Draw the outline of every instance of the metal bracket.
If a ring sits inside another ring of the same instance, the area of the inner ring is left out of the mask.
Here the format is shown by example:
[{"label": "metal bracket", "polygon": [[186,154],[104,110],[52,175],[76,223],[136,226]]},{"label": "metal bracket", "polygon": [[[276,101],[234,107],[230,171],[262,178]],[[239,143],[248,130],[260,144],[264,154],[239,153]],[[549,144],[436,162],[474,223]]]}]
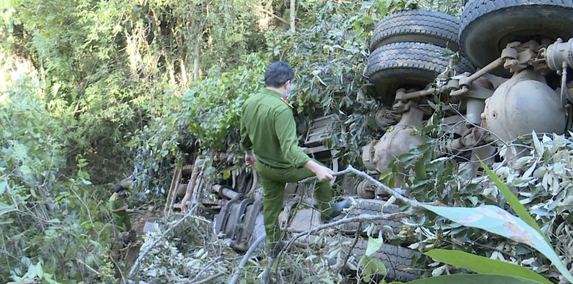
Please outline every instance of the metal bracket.
[{"label": "metal bracket", "polygon": [[328,128],[329,124],[333,121],[336,116],[335,114],[330,115],[318,118],[312,121],[305,140],[303,145],[310,147],[318,146],[322,144],[324,140],[330,138],[331,134]]}]

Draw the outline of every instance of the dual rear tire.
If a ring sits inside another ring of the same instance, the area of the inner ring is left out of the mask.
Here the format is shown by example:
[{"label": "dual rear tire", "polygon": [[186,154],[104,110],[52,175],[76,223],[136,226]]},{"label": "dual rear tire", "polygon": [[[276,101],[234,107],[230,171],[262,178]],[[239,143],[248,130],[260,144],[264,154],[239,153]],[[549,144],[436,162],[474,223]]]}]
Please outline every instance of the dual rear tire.
[{"label": "dual rear tire", "polygon": [[[371,53],[366,73],[370,82],[376,86],[376,97],[392,101],[398,88],[422,88],[430,83],[450,66],[447,55],[459,51],[463,56],[452,68],[456,73],[475,72],[474,66],[481,68],[498,58],[507,44],[514,41],[524,42],[534,40],[544,45],[550,44],[560,37],[567,40],[573,36],[573,27],[570,23],[573,18],[573,1],[535,0],[470,0],[465,6],[460,19],[447,14],[433,11],[416,10],[396,13],[383,18],[374,29],[371,42]],[[500,67],[491,73],[506,77],[510,76],[508,71]]]},{"label": "dual rear tire", "polygon": [[[382,19],[375,27],[371,42],[371,53],[366,73],[368,80],[376,86],[376,97],[387,101],[392,102],[396,92],[400,88],[423,88],[434,80],[441,73],[447,70],[451,64],[447,55],[459,49],[457,35],[459,28],[459,19],[441,12],[418,10],[409,11],[393,14]],[[453,69],[458,73],[474,71],[473,66],[463,57],[458,64],[453,65]]]}]

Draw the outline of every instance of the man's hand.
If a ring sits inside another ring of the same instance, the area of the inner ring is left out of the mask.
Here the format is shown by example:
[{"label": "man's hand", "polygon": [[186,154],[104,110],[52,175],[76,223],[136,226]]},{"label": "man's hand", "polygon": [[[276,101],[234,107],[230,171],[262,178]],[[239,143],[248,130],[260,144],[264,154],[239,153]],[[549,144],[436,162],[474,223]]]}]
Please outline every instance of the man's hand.
[{"label": "man's hand", "polygon": [[246,151],[245,154],[245,159],[248,166],[254,167],[255,166],[255,162],[256,160],[255,156],[252,152]]},{"label": "man's hand", "polygon": [[310,160],[303,166],[315,173],[319,181],[323,182],[331,180],[334,178],[332,170],[317,163],[312,160]]},{"label": "man's hand", "polygon": [[124,206],[123,207],[111,210],[112,213],[116,213],[122,211],[126,211],[128,209],[128,205],[124,202]]},{"label": "man's hand", "polygon": [[326,167],[320,166],[320,167],[315,173],[318,179],[318,180],[323,182],[332,180],[334,178],[333,175],[333,171],[330,169]]}]

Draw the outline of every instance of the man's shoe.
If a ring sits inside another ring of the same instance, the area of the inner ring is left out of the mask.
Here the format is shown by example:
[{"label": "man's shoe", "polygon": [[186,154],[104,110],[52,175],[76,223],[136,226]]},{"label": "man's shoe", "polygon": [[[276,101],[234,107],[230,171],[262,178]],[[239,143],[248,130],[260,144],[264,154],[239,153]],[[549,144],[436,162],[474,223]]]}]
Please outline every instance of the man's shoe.
[{"label": "man's shoe", "polygon": [[350,199],[346,199],[342,201],[334,204],[331,207],[333,210],[332,214],[320,216],[323,222],[328,222],[339,215],[343,212],[343,209],[350,207],[351,204]]}]

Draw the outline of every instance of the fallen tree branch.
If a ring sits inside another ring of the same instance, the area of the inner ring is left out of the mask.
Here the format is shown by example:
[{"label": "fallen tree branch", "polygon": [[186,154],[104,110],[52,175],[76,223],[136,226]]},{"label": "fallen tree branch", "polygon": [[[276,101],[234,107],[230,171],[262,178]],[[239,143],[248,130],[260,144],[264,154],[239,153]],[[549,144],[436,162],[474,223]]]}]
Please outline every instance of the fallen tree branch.
[{"label": "fallen tree branch", "polygon": [[306,235],[306,236],[328,228],[335,227],[346,223],[355,222],[366,222],[380,220],[391,220],[413,215],[418,209],[411,209],[404,212],[401,212],[389,214],[374,215],[368,214],[363,214],[355,217],[342,219],[337,221],[325,224],[308,230],[295,235],[290,239],[288,243],[283,250],[287,249],[298,239]]},{"label": "fallen tree branch", "polygon": [[158,238],[141,254],[139,256],[136,260],[130,271],[128,275],[130,277],[132,277],[138,267],[140,262],[158,242],[162,240],[169,232],[178,226],[185,220],[193,214],[194,208],[198,205],[194,205],[185,216],[184,216],[175,224],[169,228]]},{"label": "fallen tree branch", "polygon": [[194,283],[200,276],[203,273],[210,267],[222,258],[222,256],[219,256],[208,264],[198,273],[197,274],[190,282],[186,282],[189,283]]},{"label": "fallen tree branch", "polygon": [[[389,220],[401,218],[413,215],[419,209],[413,208],[412,209],[402,212],[387,214],[378,215],[364,214],[355,217],[342,219],[337,221],[325,224],[314,228],[300,233],[293,236],[289,241],[279,253],[277,257],[278,261],[282,260],[281,256],[283,252],[288,250],[292,245],[295,241],[304,236],[309,236],[312,234],[325,229],[338,226],[346,223],[355,222],[364,222],[380,220],[382,219]],[[271,277],[268,273],[263,276],[267,278]]]},{"label": "fallen tree branch", "polygon": [[199,216],[190,216],[190,218],[201,221],[206,223],[211,224],[213,223],[213,221],[203,218],[205,217]]},{"label": "fallen tree branch", "polygon": [[[403,195],[396,189],[391,188],[383,184],[369,175],[361,171],[357,170],[353,167],[350,164],[345,170],[333,173],[336,176],[351,173],[364,178],[368,180],[372,183],[378,188],[382,189],[402,202],[408,204],[414,208],[422,208],[421,203],[413,199],[409,199]],[[305,183],[316,180],[318,178],[315,176],[299,181],[299,183]]]},{"label": "fallen tree branch", "polygon": [[75,260],[81,264],[82,264],[86,267],[91,271],[97,275],[99,276],[101,274],[93,268],[91,267],[83,261],[77,258],[74,258],[74,260]]},{"label": "fallen tree branch", "polygon": [[229,280],[228,284],[235,284],[238,280],[241,272],[250,257],[250,256],[255,250],[261,242],[262,242],[266,239],[266,235],[262,235],[253,243],[247,252],[243,257],[238,267],[230,281]]},{"label": "fallen tree branch", "polygon": [[363,222],[359,222],[357,229],[355,233],[355,238],[346,256],[342,266],[341,267],[339,271],[341,271],[338,273],[341,273],[343,268],[346,267],[347,264],[349,259],[352,254],[352,252],[354,249],[358,241],[362,227]]},{"label": "fallen tree branch", "polygon": [[119,273],[121,277],[122,283],[125,284],[127,283],[121,268],[117,263],[111,256],[110,254],[109,258],[115,266]]},{"label": "fallen tree branch", "polygon": [[208,283],[213,280],[219,277],[224,275],[226,273],[222,272],[220,272],[212,276],[206,278],[200,281],[196,282],[187,282],[190,284],[201,284]]}]

